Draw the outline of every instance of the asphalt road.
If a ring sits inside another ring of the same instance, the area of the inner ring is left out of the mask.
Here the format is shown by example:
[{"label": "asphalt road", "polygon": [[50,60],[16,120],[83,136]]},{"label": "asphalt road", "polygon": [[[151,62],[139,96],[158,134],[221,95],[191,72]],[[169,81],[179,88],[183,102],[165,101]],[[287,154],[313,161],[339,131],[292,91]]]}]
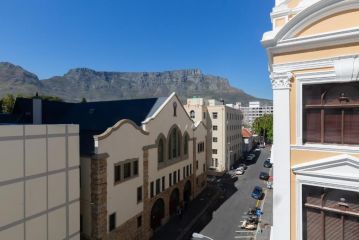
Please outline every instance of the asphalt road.
[{"label": "asphalt road", "polygon": [[243,231],[240,227],[240,221],[243,220],[248,209],[256,206],[257,201],[251,197],[251,192],[255,186],[262,186],[264,191],[266,188],[266,182],[259,179],[260,172],[269,172],[269,169],[263,167],[263,163],[270,155],[269,149],[261,149],[261,152],[256,152],[257,155],[255,163],[249,166],[244,175],[238,176],[238,180],[230,186],[225,183],[219,183],[224,189],[229,188],[233,189],[230,196],[226,196],[225,202],[220,205],[218,209],[212,213],[210,220],[206,219],[206,226],[199,232],[202,234],[215,240],[240,239],[239,236],[243,236],[243,234],[235,231]]}]

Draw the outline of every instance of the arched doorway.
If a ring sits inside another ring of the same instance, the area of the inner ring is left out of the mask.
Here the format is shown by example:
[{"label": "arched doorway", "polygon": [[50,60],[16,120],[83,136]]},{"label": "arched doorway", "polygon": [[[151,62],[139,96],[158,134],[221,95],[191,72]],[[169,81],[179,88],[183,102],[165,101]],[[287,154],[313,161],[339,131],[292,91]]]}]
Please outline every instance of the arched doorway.
[{"label": "arched doorway", "polygon": [[188,180],[185,185],[184,188],[183,195],[183,199],[186,205],[190,200],[191,196],[191,184],[190,180]]},{"label": "arched doorway", "polygon": [[161,221],[164,216],[165,204],[162,198],[160,198],[153,204],[151,212],[151,218],[150,220],[151,224],[151,228],[154,229],[159,228],[157,227],[161,226]]},{"label": "arched doorway", "polygon": [[175,188],[172,192],[170,196],[169,205],[169,211],[170,215],[172,215],[176,213],[176,210],[179,205],[179,189],[177,188]]}]

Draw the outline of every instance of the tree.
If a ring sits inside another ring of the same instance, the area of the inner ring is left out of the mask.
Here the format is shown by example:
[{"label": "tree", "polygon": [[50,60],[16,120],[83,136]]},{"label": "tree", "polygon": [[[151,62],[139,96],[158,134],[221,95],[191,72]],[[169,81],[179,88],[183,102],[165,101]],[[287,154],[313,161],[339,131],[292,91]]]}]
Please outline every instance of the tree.
[{"label": "tree", "polygon": [[258,135],[263,136],[266,142],[270,142],[270,144],[273,140],[273,115],[267,114],[260,117],[256,118],[252,125],[252,126]]},{"label": "tree", "polygon": [[81,103],[86,103],[87,102],[86,98],[83,97],[81,101]]},{"label": "tree", "polygon": [[2,106],[1,104],[2,112],[5,113],[11,113],[14,105],[15,103],[15,98],[13,94],[6,94],[1,100]]}]

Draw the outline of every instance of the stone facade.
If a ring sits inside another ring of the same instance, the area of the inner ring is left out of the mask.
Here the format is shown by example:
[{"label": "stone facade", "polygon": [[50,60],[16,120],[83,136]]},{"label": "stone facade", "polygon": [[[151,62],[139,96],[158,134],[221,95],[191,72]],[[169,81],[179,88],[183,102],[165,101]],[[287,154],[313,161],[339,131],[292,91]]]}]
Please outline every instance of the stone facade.
[{"label": "stone facade", "polygon": [[98,154],[91,157],[91,203],[93,204],[91,208],[92,229],[91,238],[94,240],[103,240],[107,239],[107,162],[108,154]]}]

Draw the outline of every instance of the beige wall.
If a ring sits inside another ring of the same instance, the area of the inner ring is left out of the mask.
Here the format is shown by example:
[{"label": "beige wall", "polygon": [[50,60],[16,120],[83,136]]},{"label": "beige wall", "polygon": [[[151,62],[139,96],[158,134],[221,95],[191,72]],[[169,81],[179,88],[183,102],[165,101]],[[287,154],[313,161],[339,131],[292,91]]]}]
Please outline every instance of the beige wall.
[{"label": "beige wall", "polygon": [[29,240],[54,239],[79,239],[79,154],[78,125],[6,125],[0,127],[0,149],[2,158],[0,162],[0,197],[1,201],[0,210],[0,239],[25,239]]}]

